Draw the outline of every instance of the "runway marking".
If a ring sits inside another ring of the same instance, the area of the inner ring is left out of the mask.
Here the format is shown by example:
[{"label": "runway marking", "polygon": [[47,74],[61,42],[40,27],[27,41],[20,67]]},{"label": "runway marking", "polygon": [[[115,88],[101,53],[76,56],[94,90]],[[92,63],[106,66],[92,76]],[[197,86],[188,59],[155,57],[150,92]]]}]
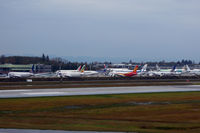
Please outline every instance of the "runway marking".
[{"label": "runway marking", "polygon": [[19,92],[28,91],[32,91],[30,90],[0,90],[0,92]]},{"label": "runway marking", "polygon": [[28,93],[24,93],[22,94],[29,95],[46,95],[59,94],[63,94],[63,92],[32,92]]},{"label": "runway marking", "polygon": [[63,88],[45,89],[33,89],[27,90],[29,89],[19,90],[0,90],[0,98],[23,97],[29,97],[48,96],[64,96],[84,95],[90,95],[109,94],[115,94],[134,93],[145,93],[164,92],[173,92],[196,91],[200,91],[200,85],[190,85],[188,86],[149,86],[131,87],[104,87],[80,88],[75,88],[77,89],[71,88]]}]

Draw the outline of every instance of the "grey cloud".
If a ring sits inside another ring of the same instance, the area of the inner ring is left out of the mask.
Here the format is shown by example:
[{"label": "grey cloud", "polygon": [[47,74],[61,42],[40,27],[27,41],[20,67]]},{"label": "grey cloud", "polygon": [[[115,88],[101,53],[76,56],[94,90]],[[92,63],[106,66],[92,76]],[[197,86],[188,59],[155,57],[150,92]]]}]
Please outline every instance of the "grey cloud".
[{"label": "grey cloud", "polygon": [[189,57],[195,60],[198,60],[198,52],[200,39],[198,36],[200,33],[200,8],[197,6],[200,5],[200,1],[196,0],[140,0],[56,0],[17,0],[2,0],[0,3],[0,17],[3,19],[0,22],[0,45],[3,52],[4,53],[24,54],[22,53],[40,54],[44,52],[49,54],[61,56],[105,56],[118,57],[120,56],[133,58],[136,57],[140,60],[162,59],[178,59],[184,57]]}]

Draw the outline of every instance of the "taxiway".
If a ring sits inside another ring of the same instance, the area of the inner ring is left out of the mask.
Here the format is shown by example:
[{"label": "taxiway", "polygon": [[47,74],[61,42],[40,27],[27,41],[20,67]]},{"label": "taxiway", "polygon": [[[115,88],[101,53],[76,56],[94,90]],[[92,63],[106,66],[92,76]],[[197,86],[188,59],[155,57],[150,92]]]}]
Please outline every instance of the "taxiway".
[{"label": "taxiway", "polygon": [[117,94],[136,93],[146,93],[165,92],[177,92],[196,91],[200,91],[200,85],[179,85],[177,86],[144,86],[124,87],[100,87],[80,88],[64,88],[44,89],[33,89],[5,90],[0,90],[0,98],[11,98],[30,97],[34,97],[53,96],[64,96],[83,95],[90,95],[109,94]]}]

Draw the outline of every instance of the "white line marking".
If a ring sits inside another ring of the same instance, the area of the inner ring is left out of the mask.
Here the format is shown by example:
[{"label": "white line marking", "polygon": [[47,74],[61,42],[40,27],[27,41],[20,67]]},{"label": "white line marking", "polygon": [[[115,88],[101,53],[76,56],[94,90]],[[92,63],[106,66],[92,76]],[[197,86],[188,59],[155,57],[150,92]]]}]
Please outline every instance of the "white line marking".
[{"label": "white line marking", "polygon": [[59,94],[63,94],[63,92],[32,92],[28,93],[24,93],[22,94],[29,95],[46,95]]},{"label": "white line marking", "polygon": [[30,90],[0,90],[0,92],[19,92],[28,91],[32,91]]}]

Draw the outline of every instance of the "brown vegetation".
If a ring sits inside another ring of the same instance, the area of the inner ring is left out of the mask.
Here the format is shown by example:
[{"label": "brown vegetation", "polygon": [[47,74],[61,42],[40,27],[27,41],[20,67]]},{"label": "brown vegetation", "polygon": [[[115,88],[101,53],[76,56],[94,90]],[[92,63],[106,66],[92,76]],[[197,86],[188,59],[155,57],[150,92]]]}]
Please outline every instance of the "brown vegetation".
[{"label": "brown vegetation", "polygon": [[14,99],[0,99],[0,128],[20,128],[43,129],[51,129],[74,130],[84,130],[107,131],[131,131],[153,133],[170,133],[174,132],[179,133],[195,133],[200,132],[200,98],[199,96],[200,92],[181,92],[177,93],[162,93],[140,94],[112,95],[81,96],[59,97],[24,98]]}]

